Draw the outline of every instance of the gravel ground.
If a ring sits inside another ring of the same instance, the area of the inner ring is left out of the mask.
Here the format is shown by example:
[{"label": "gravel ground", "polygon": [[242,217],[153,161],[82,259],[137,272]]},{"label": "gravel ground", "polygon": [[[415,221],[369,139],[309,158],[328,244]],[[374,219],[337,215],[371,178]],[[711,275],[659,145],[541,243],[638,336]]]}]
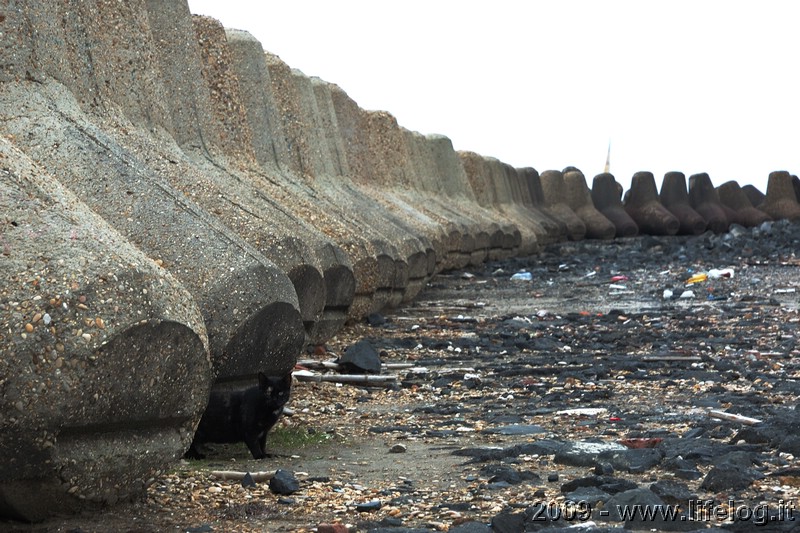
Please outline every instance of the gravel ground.
[{"label": "gravel ground", "polygon": [[[337,531],[322,524],[341,524],[353,531],[489,531],[535,530],[537,511],[562,512],[549,526],[595,523],[597,527],[622,527],[605,512],[623,495],[645,504],[653,493],[696,520],[678,525],[683,531],[714,526],[743,531],[753,523],[724,521],[736,508],[793,511],[800,493],[800,450],[798,312],[797,226],[780,223],[753,230],[736,229],[727,235],[661,239],[644,237],[607,242],[586,241],[553,245],[537,256],[438,276],[412,305],[349,328],[307,357],[318,362],[333,359],[359,340],[367,339],[381,354],[382,363],[401,364],[382,372],[397,377],[386,385],[371,387],[331,382],[296,382],[290,404],[294,416],[282,419],[267,445],[277,456],[254,462],[243,445],[216,447],[205,461],[184,461],[151,485],[143,501],[36,525],[0,524],[10,531],[128,531]],[[270,475],[279,469],[294,473],[300,489],[288,495],[275,494],[258,473]],[[706,500],[725,517],[708,520],[691,510],[689,500]],[[734,276],[685,284],[692,275],[731,268]],[[212,472],[252,472],[257,481],[252,487]],[[798,523],[775,519],[759,531],[794,531]],[[639,521],[641,529],[676,530],[676,524]],[[720,419],[711,410],[762,421]],[[510,280],[519,270],[530,273],[530,280]],[[679,298],[688,289],[695,297]]]}]

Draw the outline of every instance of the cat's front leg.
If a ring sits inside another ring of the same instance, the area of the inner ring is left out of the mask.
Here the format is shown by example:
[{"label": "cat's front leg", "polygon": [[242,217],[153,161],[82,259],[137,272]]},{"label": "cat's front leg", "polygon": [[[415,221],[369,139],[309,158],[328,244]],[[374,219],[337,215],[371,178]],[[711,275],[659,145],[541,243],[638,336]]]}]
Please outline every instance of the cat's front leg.
[{"label": "cat's front leg", "polygon": [[264,450],[264,445],[261,440],[258,436],[251,436],[245,440],[245,442],[252,455],[254,459],[262,459],[268,457]]}]

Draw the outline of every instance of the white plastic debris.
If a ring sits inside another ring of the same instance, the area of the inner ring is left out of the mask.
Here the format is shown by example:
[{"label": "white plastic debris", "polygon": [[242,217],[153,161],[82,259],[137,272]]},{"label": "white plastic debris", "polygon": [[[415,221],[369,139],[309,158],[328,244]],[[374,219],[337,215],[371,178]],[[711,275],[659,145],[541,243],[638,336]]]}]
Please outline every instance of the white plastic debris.
[{"label": "white plastic debris", "polygon": [[681,293],[680,298],[684,299],[688,299],[696,297],[694,291],[690,290],[686,290]]},{"label": "white plastic debris", "polygon": [[556,411],[556,415],[565,415],[588,416],[596,416],[607,412],[608,410],[605,408],[575,408],[571,409],[568,409]]},{"label": "white plastic debris", "polygon": [[665,289],[662,295],[664,299],[669,299],[673,297],[673,291],[669,289]]},{"label": "white plastic debris", "polygon": [[619,290],[627,290],[627,286],[619,284],[610,284],[609,287],[610,289]]},{"label": "white plastic debris", "polygon": [[527,281],[531,281],[532,279],[532,275],[530,272],[524,271],[520,271],[522,272],[518,272],[511,276],[511,280]]},{"label": "white plastic debris", "polygon": [[726,268],[722,269],[712,269],[708,271],[708,277],[712,279],[727,278],[733,278],[734,274],[734,270],[731,268]]}]

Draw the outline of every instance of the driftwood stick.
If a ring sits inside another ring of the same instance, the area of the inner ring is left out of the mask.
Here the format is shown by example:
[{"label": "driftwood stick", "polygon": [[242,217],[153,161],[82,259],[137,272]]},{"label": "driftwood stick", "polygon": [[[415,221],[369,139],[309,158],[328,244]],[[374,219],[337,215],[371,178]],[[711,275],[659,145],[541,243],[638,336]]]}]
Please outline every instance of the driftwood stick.
[{"label": "driftwood stick", "polygon": [[370,375],[352,374],[326,375],[318,374],[308,371],[293,371],[293,375],[298,381],[317,382],[352,383],[389,383],[397,381],[397,375]]},{"label": "driftwood stick", "polygon": [[[332,361],[302,360],[298,360],[297,364],[303,367],[311,369],[320,369],[341,370],[341,365]],[[415,366],[413,363],[383,363],[381,366],[386,369],[404,369],[411,368]]]},{"label": "driftwood stick", "polygon": [[645,356],[640,360],[647,362],[697,362],[702,361],[702,358],[698,356],[673,356],[671,355],[657,356]]},{"label": "driftwood stick", "polygon": [[[218,479],[226,480],[241,481],[248,472],[230,471],[212,471],[211,475]],[[274,476],[274,472],[251,472],[250,475],[255,483],[269,481]]]},{"label": "driftwood stick", "polygon": [[708,415],[713,418],[716,418],[729,421],[738,422],[747,425],[753,425],[758,424],[763,422],[758,419],[748,417],[725,412],[716,410],[709,410]]}]

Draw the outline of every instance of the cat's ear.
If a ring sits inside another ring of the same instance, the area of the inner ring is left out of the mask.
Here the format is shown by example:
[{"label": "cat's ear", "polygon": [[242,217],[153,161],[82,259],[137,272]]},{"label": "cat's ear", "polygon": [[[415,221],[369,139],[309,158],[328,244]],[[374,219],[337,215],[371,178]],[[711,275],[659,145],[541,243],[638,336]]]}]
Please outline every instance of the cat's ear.
[{"label": "cat's ear", "polygon": [[261,390],[265,390],[270,386],[268,377],[262,372],[258,372],[259,387]]}]

